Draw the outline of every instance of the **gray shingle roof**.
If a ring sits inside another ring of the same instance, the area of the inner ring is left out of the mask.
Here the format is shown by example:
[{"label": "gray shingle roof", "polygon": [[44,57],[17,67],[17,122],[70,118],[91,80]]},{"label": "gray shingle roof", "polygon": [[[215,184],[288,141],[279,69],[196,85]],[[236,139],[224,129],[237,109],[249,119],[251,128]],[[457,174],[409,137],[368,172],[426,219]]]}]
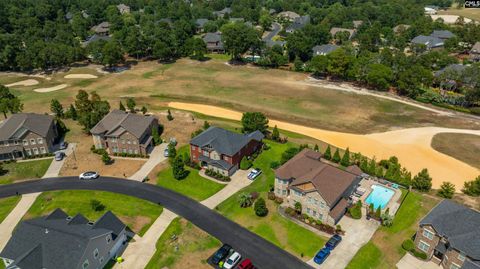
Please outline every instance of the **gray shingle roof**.
[{"label": "gray shingle roof", "polygon": [[339,48],[340,48],[339,46],[331,44],[325,44],[323,45],[318,45],[312,48],[314,55],[325,55],[330,53],[334,51]]},{"label": "gray shingle roof", "polygon": [[471,53],[473,53],[480,54],[480,42],[476,42],[473,46],[470,52]]},{"label": "gray shingle roof", "polygon": [[420,221],[420,225],[432,225],[436,232],[440,235],[447,238],[450,244],[450,246],[465,253],[469,257],[480,261],[480,213],[464,206],[448,200],[444,200],[431,210],[429,214]]},{"label": "gray shingle roof", "polygon": [[134,135],[135,137],[140,138],[148,129],[151,124],[156,118],[152,116],[146,116],[138,114],[128,113],[124,111],[118,110],[113,110],[108,114],[96,125],[89,131],[93,134],[103,134],[107,136],[117,136],[126,131]]},{"label": "gray shingle roof", "polygon": [[19,113],[17,114],[13,114],[2,123],[0,125],[0,141],[4,140],[13,139],[17,139],[21,137],[26,131],[30,131],[35,133],[43,137],[46,137],[50,128],[54,123],[54,118],[49,115],[30,113]]},{"label": "gray shingle roof", "polygon": [[111,40],[112,38],[109,36],[107,36],[95,34],[91,36],[88,39],[82,43],[83,46],[87,46],[91,43],[96,42],[102,40],[107,42]]},{"label": "gray shingle roof", "polygon": [[221,154],[225,154],[231,157],[252,140],[260,141],[265,137],[260,131],[256,131],[249,134],[240,134],[236,133],[217,127],[212,126],[191,140],[190,143],[197,146],[202,147],[209,145],[216,151]]},{"label": "gray shingle roof", "polygon": [[110,212],[108,212],[103,216],[112,214],[116,221],[112,221],[112,227],[106,226],[98,227],[84,223],[73,223],[84,218],[82,215],[72,219],[60,217],[67,215],[62,211],[58,209],[48,216],[24,221],[16,228],[11,238],[1,253],[0,256],[9,259],[14,260],[14,264],[21,268],[47,268],[51,269],[62,268],[76,268],[76,265],[80,263],[85,250],[91,239],[103,235],[111,234],[116,235],[117,227],[121,223],[123,228],[127,227],[123,223]]},{"label": "gray shingle roof", "polygon": [[200,19],[196,19],[195,23],[197,27],[199,27],[203,28],[204,26],[209,20],[204,18],[198,18]]},{"label": "gray shingle roof", "polygon": [[457,64],[450,64],[444,68],[436,72],[435,71],[435,76],[438,77],[447,72],[448,73],[455,73],[459,75],[465,71],[468,67],[467,65]]},{"label": "gray shingle roof", "polygon": [[448,39],[454,37],[455,35],[451,32],[447,30],[434,30],[432,34],[430,36],[436,37],[442,39]]},{"label": "gray shingle roof", "polygon": [[221,42],[221,34],[217,32],[215,33],[208,32],[210,33],[206,33],[203,37],[204,42],[210,43],[217,42]]},{"label": "gray shingle roof", "polygon": [[474,262],[470,260],[466,260],[461,268],[462,269],[480,269],[480,261],[478,261]]},{"label": "gray shingle roof", "polygon": [[416,44],[422,44],[426,46],[427,48],[432,49],[430,48],[440,47],[444,45],[444,41],[443,40],[436,37],[430,36],[418,35],[420,36],[417,36],[411,40],[411,43]]},{"label": "gray shingle roof", "polygon": [[292,24],[287,27],[286,31],[289,32],[301,29],[307,25],[310,21],[310,17],[309,15],[305,15],[305,16],[296,17],[293,22]]}]

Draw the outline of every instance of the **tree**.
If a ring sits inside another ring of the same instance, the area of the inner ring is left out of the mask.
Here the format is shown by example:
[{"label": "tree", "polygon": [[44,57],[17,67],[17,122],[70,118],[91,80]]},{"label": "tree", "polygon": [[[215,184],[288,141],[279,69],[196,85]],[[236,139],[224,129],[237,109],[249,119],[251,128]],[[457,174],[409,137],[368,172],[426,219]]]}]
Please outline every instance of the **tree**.
[{"label": "tree", "polygon": [[240,60],[242,54],[246,52],[251,48],[259,45],[261,42],[258,32],[254,28],[250,27],[243,23],[228,23],[223,25],[221,29],[222,35],[222,40],[224,44],[225,49],[230,56],[231,54],[232,60]]},{"label": "tree", "polygon": [[263,217],[267,215],[268,213],[268,209],[266,206],[265,200],[261,197],[257,199],[254,205],[254,210],[256,215],[260,217]]},{"label": "tree", "polygon": [[345,167],[349,166],[350,164],[350,154],[348,146],[340,162],[341,165]]},{"label": "tree", "polygon": [[119,110],[124,111],[126,111],[126,109],[121,100],[119,103]]},{"label": "tree", "polygon": [[277,125],[275,125],[272,131],[271,139],[275,141],[278,141],[280,138],[279,129],[278,131]]},{"label": "tree", "polygon": [[462,192],[468,195],[473,196],[480,196],[480,174],[476,179],[471,181],[467,181],[464,183],[464,187],[462,190]]},{"label": "tree", "polygon": [[353,57],[346,52],[344,48],[339,48],[327,55],[328,60],[328,64],[327,69],[328,73],[332,75],[333,76],[343,78],[347,78],[347,72],[351,66],[353,62]]},{"label": "tree", "polygon": [[290,147],[282,153],[280,163],[283,164],[285,163],[292,158],[301,151],[299,150],[301,149],[294,147]]},{"label": "tree", "polygon": [[427,169],[424,169],[418,173],[413,179],[412,184],[413,188],[414,188],[420,191],[425,192],[430,190],[432,186],[432,178],[430,177]]},{"label": "tree", "polygon": [[238,199],[240,206],[240,207],[244,208],[249,207],[253,204],[253,200],[251,195],[248,193],[244,192],[240,194]]},{"label": "tree", "polygon": [[210,123],[208,121],[204,121],[203,128],[204,130],[208,130],[206,129],[210,128]]},{"label": "tree", "polygon": [[330,145],[328,145],[325,152],[323,157],[328,160],[330,160],[332,156],[331,155],[331,150]]},{"label": "tree", "polygon": [[168,121],[172,121],[174,118],[171,113],[170,109],[168,109],[167,112],[167,119]]},{"label": "tree", "polygon": [[171,159],[175,158],[177,154],[175,146],[173,143],[169,143],[167,147],[168,151],[168,155],[170,159]]},{"label": "tree", "polygon": [[21,103],[20,99],[10,92],[8,88],[2,85],[0,85],[0,111],[4,114],[5,120],[7,117],[7,113],[17,113],[22,111],[23,109],[23,103]]},{"label": "tree", "polygon": [[147,107],[146,106],[142,106],[141,111],[144,116],[148,111]]},{"label": "tree", "polygon": [[369,70],[366,77],[366,82],[371,86],[375,87],[379,90],[387,90],[390,85],[390,83],[393,78],[393,72],[391,68],[382,64],[376,63],[368,66],[368,70]]},{"label": "tree", "polygon": [[438,194],[439,196],[444,198],[451,199],[453,196],[455,192],[455,185],[449,182],[443,182],[441,185],[439,191],[438,189]]},{"label": "tree", "polygon": [[131,113],[135,113],[135,109],[136,103],[134,99],[135,98],[130,98],[132,97],[128,98],[126,103],[128,108],[130,112]]},{"label": "tree", "polygon": [[59,118],[63,118],[64,116],[64,110],[62,104],[56,99],[52,99],[50,104],[50,108],[51,112],[55,114],[55,116]]},{"label": "tree", "polygon": [[339,150],[337,147],[336,150],[333,156],[332,161],[336,163],[339,163],[341,160],[339,152]]},{"label": "tree", "polygon": [[112,160],[111,158],[106,151],[103,151],[102,154],[102,162],[106,165],[111,164]]},{"label": "tree", "polygon": [[268,31],[270,29],[273,22],[273,19],[268,12],[264,12],[260,17],[259,19],[259,23],[261,27],[262,27],[264,31]]},{"label": "tree", "polygon": [[244,112],[241,120],[242,124],[242,131],[245,133],[250,133],[258,130],[259,131],[263,133],[266,133],[268,126],[268,122],[269,122],[267,118],[263,113],[259,112]]},{"label": "tree", "polygon": [[172,169],[173,177],[178,180],[184,179],[184,178],[188,176],[189,172],[188,170],[185,170],[184,163],[182,156],[176,156],[172,164]]},{"label": "tree", "polygon": [[295,210],[297,213],[297,214],[301,214],[302,212],[302,204],[299,202],[295,202],[294,206]]},{"label": "tree", "polygon": [[152,128],[152,136],[154,144],[154,145],[158,145],[161,144],[162,141],[161,140],[160,133],[159,135],[158,127],[154,126]]},{"label": "tree", "polygon": [[105,205],[101,203],[101,201],[95,199],[91,199],[93,200],[90,200],[90,204],[92,209],[97,212],[99,212],[105,210]]},{"label": "tree", "polygon": [[381,208],[379,205],[376,209],[375,213],[375,217],[378,219],[380,219],[381,215]]},{"label": "tree", "polygon": [[240,169],[245,170],[249,169],[250,168],[252,164],[250,160],[248,160],[246,156],[244,156],[241,161],[240,164]]},{"label": "tree", "polygon": [[191,38],[187,40],[186,46],[188,55],[190,55],[192,59],[200,60],[204,59],[204,55],[207,51],[206,44],[202,39],[198,38]]},{"label": "tree", "polygon": [[68,118],[72,119],[73,120],[77,120],[77,112],[73,104],[70,104],[70,106],[68,110],[65,114],[65,117]]},{"label": "tree", "polygon": [[102,56],[101,61],[102,64],[109,67],[116,65],[120,63],[124,60],[121,46],[115,41],[111,41],[107,42],[103,47],[101,53]]},{"label": "tree", "polygon": [[88,93],[80,89],[76,97],[75,104],[78,116],[78,122],[83,126],[85,131],[88,131],[96,125],[103,117],[109,113],[110,107],[109,102],[101,100],[100,96],[95,92],[90,93],[90,100]]},{"label": "tree", "polygon": [[325,73],[326,73],[328,66],[328,60],[327,56],[323,55],[316,55],[318,56],[314,56],[310,62],[310,66],[313,70],[314,71],[314,75],[321,75]]}]

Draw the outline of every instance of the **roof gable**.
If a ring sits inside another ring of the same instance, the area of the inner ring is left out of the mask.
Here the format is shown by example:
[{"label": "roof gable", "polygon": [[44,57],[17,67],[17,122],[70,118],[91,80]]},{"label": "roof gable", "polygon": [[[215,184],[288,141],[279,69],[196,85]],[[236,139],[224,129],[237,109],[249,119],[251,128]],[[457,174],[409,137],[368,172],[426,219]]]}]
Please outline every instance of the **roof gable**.
[{"label": "roof gable", "polygon": [[37,134],[40,136],[45,137],[47,136],[50,129],[54,122],[53,116],[40,114],[33,113],[16,113],[18,114],[13,114],[4,121],[0,126],[0,140],[17,139],[21,137],[27,130]]},{"label": "roof gable", "polygon": [[121,135],[125,131],[127,131],[139,139],[146,131],[147,133],[149,127],[155,119],[153,116],[146,116],[132,113],[128,113],[124,111],[118,110],[113,110],[108,114],[96,125],[89,131],[93,134],[103,134],[109,136],[117,136]]}]

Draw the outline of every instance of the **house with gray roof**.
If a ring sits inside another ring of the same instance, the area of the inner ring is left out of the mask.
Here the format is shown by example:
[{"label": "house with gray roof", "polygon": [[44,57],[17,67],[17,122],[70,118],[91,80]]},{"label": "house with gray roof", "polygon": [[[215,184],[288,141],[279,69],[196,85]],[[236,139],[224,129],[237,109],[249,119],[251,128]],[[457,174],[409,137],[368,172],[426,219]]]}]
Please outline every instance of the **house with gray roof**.
[{"label": "house with gray roof", "polygon": [[240,162],[243,158],[251,155],[261,149],[264,136],[259,130],[248,134],[241,134],[233,132],[217,127],[212,126],[194,138],[190,142],[190,151],[191,161],[200,164],[203,168],[212,169],[224,175],[229,176],[233,174],[239,167]]},{"label": "house with gray roof", "polygon": [[297,13],[292,11],[283,11],[279,13],[278,13],[277,17],[283,18],[291,21],[301,16]]},{"label": "house with gray roof", "polygon": [[480,41],[474,44],[469,53],[470,54],[470,58],[472,61],[476,61],[480,62]]},{"label": "house with gray roof", "polygon": [[92,31],[96,34],[98,35],[107,36],[109,35],[110,23],[108,22],[103,22],[97,25],[92,27],[91,30]]},{"label": "house with gray roof", "polygon": [[427,50],[440,49],[444,47],[444,40],[441,39],[436,37],[431,36],[419,35],[412,39],[411,42],[412,45],[417,46],[422,45],[420,46],[425,46]]},{"label": "house with gray roof", "polygon": [[31,156],[36,156],[55,152],[55,144],[59,138],[55,121],[53,117],[49,115],[30,113],[16,113],[18,114],[13,114],[0,124],[0,160],[8,160],[25,158]]},{"label": "house with gray roof", "polygon": [[129,6],[122,3],[116,6],[118,10],[120,13],[121,14],[130,13],[130,8]]},{"label": "house with gray roof", "polygon": [[292,24],[291,24],[286,28],[286,32],[288,33],[292,33],[296,31],[297,30],[304,28],[309,22],[310,24],[310,16],[308,15],[304,15],[306,16],[302,16],[294,18]]},{"label": "house with gray roof", "polygon": [[14,231],[10,239],[0,254],[6,269],[30,269],[34,268],[57,269],[71,268],[73,269],[104,268],[109,261],[122,253],[127,243],[127,226],[118,219],[112,212],[108,211],[95,222],[91,222],[80,213],[72,217],[60,209],[56,209],[50,215],[23,221],[18,226]]},{"label": "house with gray roof", "polygon": [[434,30],[430,36],[435,37],[440,39],[445,40],[455,37],[455,35],[451,32],[447,30]]},{"label": "house with gray roof", "polygon": [[203,31],[204,26],[208,21],[209,23],[209,20],[205,18],[199,18],[195,20],[195,24],[198,32]]},{"label": "house with gray roof", "polygon": [[207,51],[210,52],[222,53],[225,51],[224,46],[222,40],[221,33],[219,32],[211,33],[211,32],[205,34],[202,39],[206,43]]},{"label": "house with gray roof", "polygon": [[88,39],[83,42],[82,43],[82,47],[86,47],[91,44],[102,40],[106,42],[110,41],[112,38],[109,36],[95,34],[91,36]]},{"label": "house with gray roof", "polygon": [[319,45],[315,46],[312,48],[313,54],[313,56],[322,55],[327,55],[336,50],[341,47],[333,44],[325,44],[323,45]]},{"label": "house with gray roof", "polygon": [[232,9],[228,7],[225,7],[225,8],[219,11],[214,11],[213,14],[214,15],[218,17],[223,18],[226,14],[230,14],[232,13]]},{"label": "house with gray roof", "polygon": [[415,244],[416,250],[427,254],[428,259],[438,264],[446,269],[480,269],[480,212],[469,208],[446,199],[441,202],[435,207],[420,221],[418,229],[415,236]]},{"label": "house with gray roof", "polygon": [[449,90],[455,90],[459,85],[470,82],[470,77],[465,75],[465,71],[470,65],[456,64],[451,64],[434,73],[434,77],[436,82],[441,88]]},{"label": "house with gray roof", "polygon": [[130,113],[120,110],[113,110],[108,114],[89,131],[93,137],[94,145],[96,149],[106,149],[109,154],[122,154],[147,155],[153,150],[154,144],[152,133],[152,129],[158,128],[158,120],[155,116]]}]

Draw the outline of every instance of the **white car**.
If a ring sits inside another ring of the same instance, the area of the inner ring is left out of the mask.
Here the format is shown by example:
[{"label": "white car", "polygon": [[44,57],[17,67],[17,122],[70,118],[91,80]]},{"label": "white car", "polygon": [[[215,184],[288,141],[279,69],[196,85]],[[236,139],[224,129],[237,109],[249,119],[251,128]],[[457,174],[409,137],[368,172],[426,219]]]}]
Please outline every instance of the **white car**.
[{"label": "white car", "polygon": [[241,255],[237,252],[235,252],[228,257],[223,265],[223,268],[228,269],[234,268],[239,262],[241,259]]},{"label": "white car", "polygon": [[90,180],[97,179],[100,175],[96,172],[92,171],[89,171],[85,172],[79,175],[79,179],[84,180]]},{"label": "white car", "polygon": [[247,177],[249,178],[247,179],[253,180],[257,177],[262,173],[261,169],[257,168],[254,169],[249,173]]}]

